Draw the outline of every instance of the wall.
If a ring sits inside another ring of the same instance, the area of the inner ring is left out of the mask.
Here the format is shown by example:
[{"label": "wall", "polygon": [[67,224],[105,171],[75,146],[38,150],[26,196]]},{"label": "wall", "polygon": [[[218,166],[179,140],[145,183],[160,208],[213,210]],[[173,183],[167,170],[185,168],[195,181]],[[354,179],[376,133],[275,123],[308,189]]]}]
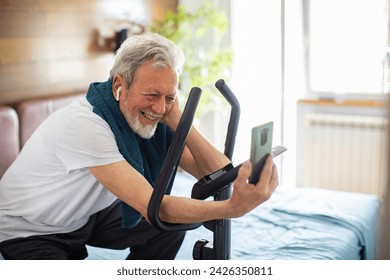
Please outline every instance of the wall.
[{"label": "wall", "polygon": [[98,30],[112,31],[111,25],[127,22],[145,23],[147,19],[147,10],[143,0],[69,0],[65,1],[57,0],[22,0],[14,1],[0,0],[0,104],[13,103],[26,98],[59,95],[86,90],[90,82],[103,80],[107,79],[109,70],[114,57],[109,40],[99,40]]},{"label": "wall", "polygon": [[387,103],[380,101],[348,100],[321,100],[301,99],[297,106],[297,147],[296,168],[297,172],[296,185],[300,187],[311,187],[324,188],[342,191],[350,191],[374,194],[383,199],[387,189],[388,159],[387,134],[388,125],[387,116]]}]

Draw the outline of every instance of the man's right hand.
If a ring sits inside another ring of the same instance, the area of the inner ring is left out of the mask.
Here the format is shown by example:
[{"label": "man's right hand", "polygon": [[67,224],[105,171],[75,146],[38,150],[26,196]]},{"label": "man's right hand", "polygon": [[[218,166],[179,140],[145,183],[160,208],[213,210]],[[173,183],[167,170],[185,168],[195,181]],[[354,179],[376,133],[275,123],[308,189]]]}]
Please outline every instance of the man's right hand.
[{"label": "man's right hand", "polygon": [[279,183],[277,168],[273,162],[273,158],[271,154],[267,159],[264,167],[260,175],[259,181],[255,184],[248,183],[248,179],[251,173],[251,165],[250,161],[245,162],[240,169],[237,177],[234,183],[232,195],[230,199],[232,214],[235,217],[239,217],[247,213],[269,199],[275,190]]}]

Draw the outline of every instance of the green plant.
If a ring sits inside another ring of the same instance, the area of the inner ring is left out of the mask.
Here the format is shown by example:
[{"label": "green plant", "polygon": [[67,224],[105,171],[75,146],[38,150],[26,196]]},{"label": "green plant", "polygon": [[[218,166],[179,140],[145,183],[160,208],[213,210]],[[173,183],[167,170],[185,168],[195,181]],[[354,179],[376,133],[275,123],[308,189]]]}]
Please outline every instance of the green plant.
[{"label": "green plant", "polygon": [[[227,16],[223,12],[217,11],[211,2],[206,2],[193,12],[188,12],[184,6],[179,4],[176,12],[168,11],[163,19],[154,21],[150,24],[150,30],[170,39],[182,48],[186,57],[186,61],[181,79],[181,89],[184,94],[188,94],[190,89],[195,86],[200,87],[203,92],[197,112],[198,117],[203,114],[215,109],[218,104],[223,104],[221,96],[214,86],[215,82],[220,78],[227,79],[230,73],[230,68],[233,58],[233,51],[229,48],[223,48],[219,46],[222,36],[226,31],[228,24]],[[210,35],[216,47],[210,46],[206,48],[202,45],[202,40]]]}]

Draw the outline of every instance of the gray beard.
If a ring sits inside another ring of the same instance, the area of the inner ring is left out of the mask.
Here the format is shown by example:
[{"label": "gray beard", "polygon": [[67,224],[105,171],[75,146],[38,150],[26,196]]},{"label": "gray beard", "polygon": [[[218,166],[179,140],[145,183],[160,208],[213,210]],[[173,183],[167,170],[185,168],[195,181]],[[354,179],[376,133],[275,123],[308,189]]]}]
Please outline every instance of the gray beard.
[{"label": "gray beard", "polygon": [[133,132],[137,134],[142,138],[146,139],[150,139],[155,133],[157,126],[157,124],[153,125],[149,125],[143,126],[140,121],[138,117],[134,116],[132,116],[127,110],[124,112],[124,116],[128,124],[133,131]]}]

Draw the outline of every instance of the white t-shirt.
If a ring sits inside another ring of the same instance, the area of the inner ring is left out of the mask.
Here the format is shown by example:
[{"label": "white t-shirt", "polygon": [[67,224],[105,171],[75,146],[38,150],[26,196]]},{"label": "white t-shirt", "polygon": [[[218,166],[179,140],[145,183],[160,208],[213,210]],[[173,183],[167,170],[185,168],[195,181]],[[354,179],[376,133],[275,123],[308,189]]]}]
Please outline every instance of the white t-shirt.
[{"label": "white t-shirt", "polygon": [[109,206],[115,201],[116,197],[100,184],[90,172],[88,167],[103,165],[125,160],[119,151],[113,134],[108,124],[100,117],[92,112],[92,107],[84,97],[79,100],[55,112],[40,125],[27,142],[18,157],[0,180],[0,242],[13,238],[56,233],[63,233],[73,231],[85,225],[91,215]]}]

